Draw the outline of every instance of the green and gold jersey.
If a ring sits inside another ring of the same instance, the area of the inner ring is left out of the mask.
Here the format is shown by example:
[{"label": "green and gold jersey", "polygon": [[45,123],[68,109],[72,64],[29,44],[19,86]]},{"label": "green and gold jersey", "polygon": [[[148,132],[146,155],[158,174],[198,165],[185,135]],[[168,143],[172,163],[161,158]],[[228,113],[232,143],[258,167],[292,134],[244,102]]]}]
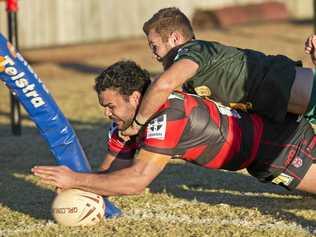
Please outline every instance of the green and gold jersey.
[{"label": "green and gold jersey", "polygon": [[295,78],[295,70],[296,62],[282,55],[270,56],[254,50],[226,46],[217,42],[212,42],[197,40],[193,40],[183,45],[174,56],[173,63],[182,59],[190,59],[199,65],[198,73],[183,85],[183,89],[187,92],[192,93],[211,98],[231,107],[243,109],[251,109],[261,114],[278,121],[282,121],[286,113],[291,87]]}]

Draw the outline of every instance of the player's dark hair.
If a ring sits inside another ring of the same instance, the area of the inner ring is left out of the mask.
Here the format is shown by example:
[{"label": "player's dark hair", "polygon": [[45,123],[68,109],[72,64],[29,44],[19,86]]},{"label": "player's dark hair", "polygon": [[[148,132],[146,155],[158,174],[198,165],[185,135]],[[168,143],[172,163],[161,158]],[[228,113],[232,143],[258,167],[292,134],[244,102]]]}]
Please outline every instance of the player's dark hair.
[{"label": "player's dark hair", "polygon": [[142,68],[132,61],[125,60],[123,61],[119,61],[105,69],[100,75],[95,78],[95,84],[94,88],[98,94],[107,89],[114,89],[118,91],[122,95],[126,96],[130,96],[134,91],[138,91],[143,95],[150,83],[150,76],[149,72]]},{"label": "player's dark hair", "polygon": [[193,30],[190,21],[185,14],[181,12],[178,8],[174,7],[164,8],[160,10],[152,16],[149,20],[144,23],[143,28],[144,33],[148,36],[150,30],[154,29],[161,37],[164,43],[166,42],[170,34],[175,31],[179,31],[183,36],[188,41],[195,38]]}]

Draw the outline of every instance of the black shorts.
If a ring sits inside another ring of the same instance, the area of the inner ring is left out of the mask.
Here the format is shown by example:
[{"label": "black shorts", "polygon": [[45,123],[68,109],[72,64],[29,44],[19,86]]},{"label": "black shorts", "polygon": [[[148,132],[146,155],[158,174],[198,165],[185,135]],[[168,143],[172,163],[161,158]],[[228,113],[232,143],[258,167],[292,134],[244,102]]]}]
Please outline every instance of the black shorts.
[{"label": "black shorts", "polygon": [[[313,163],[316,163],[316,137],[309,123],[304,119],[295,129],[293,134],[287,142],[282,144],[275,142],[264,140],[260,146],[258,153],[258,157],[247,169],[250,174],[262,182],[271,182],[282,186],[289,190],[295,189],[307,172]],[[288,127],[290,131],[292,127]]]},{"label": "black shorts", "polygon": [[[261,66],[263,68],[261,73],[263,72],[265,73],[260,81],[255,85],[248,85],[248,101],[252,102],[252,107],[255,112],[268,118],[276,122],[283,122],[286,116],[291,89],[295,79],[296,75],[296,66],[301,65],[297,62],[293,61],[285,56],[279,55],[275,56],[269,56],[265,57],[265,60]],[[253,77],[259,77],[259,75],[253,75]],[[250,79],[247,83],[252,83]],[[249,61],[248,64],[252,64]]]}]

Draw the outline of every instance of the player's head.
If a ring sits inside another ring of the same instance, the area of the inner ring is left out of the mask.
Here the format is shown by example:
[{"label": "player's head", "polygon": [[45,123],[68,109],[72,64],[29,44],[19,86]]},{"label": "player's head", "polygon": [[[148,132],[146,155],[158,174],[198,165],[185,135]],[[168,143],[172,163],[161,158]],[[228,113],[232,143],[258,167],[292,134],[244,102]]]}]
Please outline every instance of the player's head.
[{"label": "player's head", "polygon": [[166,8],[160,10],[155,14],[147,21],[143,24],[143,30],[147,37],[149,45],[156,59],[160,62],[162,62],[164,57],[173,48],[191,40],[194,39],[193,29],[189,20],[184,13],[182,13],[179,9],[174,7]]},{"label": "player's head", "polygon": [[98,95],[99,102],[105,109],[104,114],[118,124],[119,129],[123,130],[127,128],[133,120],[135,114],[142,97],[150,83],[150,76],[148,72],[140,67],[134,61],[120,61],[106,68],[95,80],[95,85],[94,87]]}]

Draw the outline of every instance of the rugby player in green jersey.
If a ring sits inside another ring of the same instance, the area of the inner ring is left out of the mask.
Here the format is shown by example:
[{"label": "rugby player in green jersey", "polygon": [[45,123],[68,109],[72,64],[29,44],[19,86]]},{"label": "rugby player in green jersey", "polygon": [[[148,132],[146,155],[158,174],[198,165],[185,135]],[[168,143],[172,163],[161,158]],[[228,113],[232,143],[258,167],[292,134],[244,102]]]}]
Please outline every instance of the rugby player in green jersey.
[{"label": "rugby player in green jersey", "polygon": [[227,106],[248,111],[253,111],[277,122],[282,122],[288,112],[296,114],[304,114],[311,123],[315,123],[315,109],[316,93],[313,70],[309,68],[304,68],[298,63],[283,55],[266,55],[258,51],[227,46],[217,42],[212,42],[195,39],[194,33],[189,19],[177,8],[172,7],[160,10],[144,23],[143,29],[147,37],[149,45],[156,59],[163,64],[164,71],[151,86],[144,97],[139,110],[132,124],[127,130],[123,131],[123,135],[135,135],[141,127],[167,99],[173,90],[182,86],[184,91],[213,99]]}]

